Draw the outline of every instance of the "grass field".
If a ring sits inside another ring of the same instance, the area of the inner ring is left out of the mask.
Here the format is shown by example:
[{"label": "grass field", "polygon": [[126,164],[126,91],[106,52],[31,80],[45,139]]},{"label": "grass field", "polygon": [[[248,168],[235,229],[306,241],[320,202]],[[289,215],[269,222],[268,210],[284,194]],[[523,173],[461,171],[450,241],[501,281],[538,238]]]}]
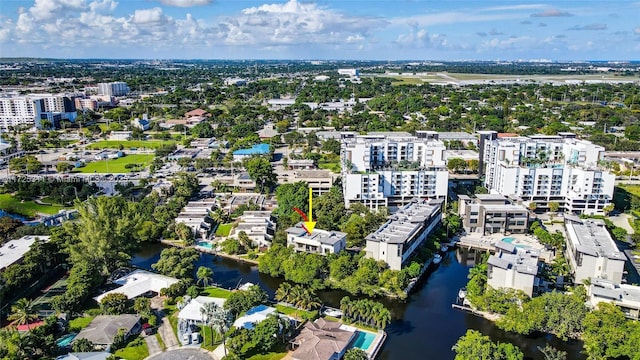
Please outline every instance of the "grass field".
[{"label": "grass field", "polygon": [[234,224],[233,223],[229,223],[227,224],[220,224],[216,230],[216,236],[224,236],[224,237],[228,236]]},{"label": "grass field", "polygon": [[341,168],[340,163],[336,162],[328,162],[326,163],[319,163],[318,166],[321,169],[329,170],[335,173],[339,173],[341,172]]},{"label": "grass field", "polygon": [[[137,154],[133,155],[129,155],[116,159],[89,162],[86,166],[74,170],[74,172],[89,173],[128,173],[135,169],[127,169],[124,167],[128,164],[142,164],[143,168],[149,166],[152,162],[155,156],[144,154]],[[139,166],[137,170],[142,170]]]},{"label": "grass field", "polygon": [[69,321],[69,327],[70,331],[74,332],[78,332],[89,325],[94,318],[95,317],[89,316],[85,317],[79,317]]},{"label": "grass field", "polygon": [[[214,287],[208,287],[203,290],[203,295],[206,296],[219,298],[223,298],[225,299],[230,297],[232,293],[231,291],[225,289]],[[215,277],[215,273],[214,276]]]},{"label": "grass field", "polygon": [[143,148],[148,149],[157,149],[166,146],[171,145],[177,143],[172,140],[130,140],[126,141],[108,140],[103,140],[87,146],[88,149],[92,149],[96,150],[101,149],[119,149],[121,144],[124,150],[125,149],[135,148],[139,149]]},{"label": "grass field", "polygon": [[298,318],[302,318],[300,317],[307,313],[307,316],[311,316],[312,312],[299,309],[279,304],[278,303],[275,307],[278,312],[282,314],[292,316]]},{"label": "grass field", "polygon": [[23,202],[17,199],[10,194],[0,194],[0,209],[5,211],[11,213],[28,217],[33,217],[37,215],[37,213],[42,213],[52,215],[58,213],[59,210],[64,209],[64,207],[60,205],[44,205],[38,204],[33,201],[25,201]]},{"label": "grass field", "polygon": [[129,360],[141,360],[147,357],[149,353],[146,342],[142,337],[139,336],[134,339],[128,343],[126,347],[118,350],[114,353],[117,357]]}]

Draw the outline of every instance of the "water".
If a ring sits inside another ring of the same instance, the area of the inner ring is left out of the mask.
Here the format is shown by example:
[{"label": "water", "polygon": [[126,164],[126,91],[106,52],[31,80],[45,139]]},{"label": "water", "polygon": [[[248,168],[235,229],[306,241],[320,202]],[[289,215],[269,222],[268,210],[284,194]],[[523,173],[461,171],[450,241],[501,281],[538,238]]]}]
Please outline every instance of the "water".
[{"label": "water", "polygon": [[65,347],[70,345],[76,336],[78,334],[74,333],[71,333],[57,340],[57,346],[61,347]]},{"label": "water", "polygon": [[7,216],[24,222],[27,221],[27,218],[23,216],[16,214],[11,213],[4,210],[0,209],[0,217],[2,217]]},{"label": "water", "polygon": [[[494,341],[509,342],[519,347],[529,359],[544,360],[543,354],[536,347],[544,347],[547,343],[568,353],[568,360],[585,360],[585,356],[581,354],[583,344],[578,341],[564,342],[549,335],[539,336],[523,336],[502,331],[491,322],[479,317],[451,309],[451,305],[455,300],[459,289],[466,285],[468,270],[480,257],[480,253],[460,249],[447,253],[434,271],[428,272],[416,286],[413,293],[406,302],[384,299],[379,299],[391,312],[394,319],[386,329],[388,337],[377,359],[388,360],[401,358],[405,360],[420,359],[453,359],[455,354],[450,350],[457,340],[468,329],[475,329],[490,337]],[[257,266],[216,257],[209,254],[202,254],[195,267],[208,265],[214,272],[213,281],[226,288],[236,288],[238,284],[248,282],[261,285],[272,297],[282,280],[257,272]],[[132,260],[133,265],[149,269],[151,265],[158,260],[162,245],[149,245]],[[340,299],[348,294],[337,289],[318,293],[323,303],[339,308]]]}]

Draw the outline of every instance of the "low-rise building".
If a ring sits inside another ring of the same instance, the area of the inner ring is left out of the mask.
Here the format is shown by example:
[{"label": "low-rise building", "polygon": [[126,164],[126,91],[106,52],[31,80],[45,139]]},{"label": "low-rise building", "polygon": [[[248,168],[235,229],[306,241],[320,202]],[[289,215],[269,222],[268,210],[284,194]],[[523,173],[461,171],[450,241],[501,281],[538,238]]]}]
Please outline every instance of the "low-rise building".
[{"label": "low-rise building", "polygon": [[204,238],[206,238],[210,233],[214,222],[210,215],[216,205],[216,201],[212,199],[213,200],[191,201],[184,207],[175,220],[175,224],[183,223],[192,229],[194,235]]},{"label": "low-rise building", "polygon": [[567,243],[566,252],[567,258],[571,267],[575,283],[579,284],[588,279],[593,278],[605,279],[617,283],[621,283],[626,259],[624,254],[619,251],[615,243],[607,230],[603,220],[595,219],[581,219],[576,216],[570,215],[565,215],[565,226],[567,235],[566,242]]},{"label": "low-rise building", "polygon": [[253,156],[264,156],[270,154],[270,145],[265,143],[254,145],[250,148],[244,149],[240,149],[233,152],[233,161],[241,161],[246,158],[249,158]]},{"label": "low-rise building", "polygon": [[25,254],[31,249],[32,245],[38,241],[48,242],[51,236],[29,235],[15,240],[11,240],[4,244],[0,249],[0,271],[2,271],[6,268],[16,263],[20,263],[24,257]]},{"label": "low-rise building", "polygon": [[270,247],[276,230],[276,222],[270,211],[245,211],[239,220],[239,222],[230,235],[230,237],[238,238],[240,232],[244,232],[249,238],[255,246],[261,247],[265,246]]},{"label": "low-rise building", "polygon": [[141,119],[139,118],[135,118],[132,122],[132,126],[133,126],[143,131],[149,130],[150,128],[150,124],[149,120],[145,118]]},{"label": "low-rise building", "polygon": [[612,303],[620,308],[627,318],[636,320],[640,320],[640,286],[629,285],[616,283],[608,280],[591,278],[591,283],[588,289],[589,301],[591,306],[596,307],[601,302]]},{"label": "low-rise building", "polygon": [[334,253],[338,253],[346,248],[346,238],[347,234],[339,231],[329,231],[315,228],[310,235],[303,226],[303,222],[300,222],[286,230],[287,234],[287,246],[293,246],[293,249],[297,252],[305,252],[323,255]]},{"label": "low-rise building", "polygon": [[428,236],[440,223],[442,219],[442,206],[443,200],[415,200],[401,208],[388,219],[378,230],[366,236],[365,256],[378,260],[385,261],[391,270],[400,270],[418,247],[426,240]]},{"label": "low-rise building", "polygon": [[100,315],[94,318],[88,326],[80,331],[73,342],[83,339],[87,339],[96,346],[108,351],[113,343],[116,336],[121,329],[124,329],[125,335],[125,339],[132,335],[139,333],[141,329],[139,315],[125,314],[120,315]]},{"label": "low-rise building", "polygon": [[215,140],[215,138],[196,138],[198,139],[193,139],[190,143],[190,147],[198,149],[206,149],[211,147]]},{"label": "low-rise building", "polygon": [[298,160],[288,160],[287,165],[288,168],[292,170],[310,170],[315,168],[315,164],[314,160],[310,159],[302,159]]},{"label": "low-rise building", "polygon": [[109,135],[109,140],[116,141],[126,141],[131,139],[132,137],[132,132],[130,131],[112,131]]},{"label": "low-rise building", "polygon": [[519,248],[512,244],[500,240],[496,245],[496,254],[489,257],[487,264],[487,284],[495,289],[506,288],[516,289],[522,291],[531,297],[540,280],[537,278],[538,268],[538,253],[532,250]]},{"label": "low-rise building", "polygon": [[478,233],[484,235],[496,233],[510,234],[515,233],[527,233],[529,226],[529,213],[528,209],[521,205],[515,204],[503,195],[495,194],[478,194],[473,199],[465,195],[458,195],[459,201],[458,211],[463,220],[463,228],[468,233]]},{"label": "low-rise building", "polygon": [[293,181],[294,182],[302,181],[307,183],[309,188],[311,188],[314,195],[321,195],[329,191],[333,185],[336,179],[336,174],[328,170],[299,170],[294,172]]},{"label": "low-rise building", "polygon": [[338,360],[342,358],[356,333],[352,327],[348,327],[338,322],[328,320],[321,318],[313,322],[309,321],[304,324],[300,333],[291,343],[294,348],[292,355],[293,360]]},{"label": "low-rise building", "polygon": [[133,299],[137,297],[152,294],[159,294],[162,288],[166,288],[178,282],[178,279],[155,273],[143,270],[136,270],[113,281],[114,284],[121,285],[118,287],[93,298],[99,303],[106,295],[114,293],[120,293],[125,295],[129,299]]},{"label": "low-rise building", "polygon": [[254,307],[249,310],[242,316],[235,320],[233,324],[234,328],[244,328],[249,330],[254,329],[255,325],[266,319],[269,315],[273,314],[277,314],[277,310],[275,308],[264,305],[259,305]]},{"label": "low-rise building", "polygon": [[226,300],[222,298],[209,297],[205,296],[199,296],[189,300],[187,304],[183,306],[178,315],[178,319],[186,321],[193,324],[201,324],[205,322],[205,316],[201,311],[204,305],[207,304],[213,303],[218,307],[222,308]]}]

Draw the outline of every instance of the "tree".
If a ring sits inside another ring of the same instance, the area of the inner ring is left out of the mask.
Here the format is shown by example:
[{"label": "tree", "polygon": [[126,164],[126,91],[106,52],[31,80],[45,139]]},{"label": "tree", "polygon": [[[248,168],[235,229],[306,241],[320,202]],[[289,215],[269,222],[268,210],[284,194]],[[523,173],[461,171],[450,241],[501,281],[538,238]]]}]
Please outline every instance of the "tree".
[{"label": "tree", "polygon": [[72,348],[73,352],[91,352],[95,351],[95,345],[89,340],[85,338],[75,340],[72,344]]},{"label": "tree", "polygon": [[139,315],[149,320],[153,317],[153,312],[151,308],[151,304],[150,299],[143,297],[139,297],[134,300],[133,310]]},{"label": "tree", "polygon": [[[633,353],[628,353],[628,348],[624,345],[630,335],[628,322],[620,309],[616,306],[610,303],[603,302],[598,304],[597,309],[589,313],[585,316],[583,321],[584,329],[583,337],[585,350],[588,355],[588,359],[594,359],[617,358],[627,356],[631,357]],[[637,349],[634,349],[634,353],[637,357]]]},{"label": "tree", "polygon": [[[200,309],[200,312],[202,316],[203,321],[203,325],[211,327],[213,316],[214,318],[214,313],[216,312],[219,307],[216,303],[212,302],[208,302],[203,304]],[[206,337],[203,339],[203,340],[205,347],[206,345]],[[214,339],[212,338],[211,342],[214,343]],[[205,335],[204,334],[205,337],[207,332],[203,332]]]},{"label": "tree", "polygon": [[359,348],[355,347],[350,349],[345,353],[343,360],[368,360],[369,358],[366,352]]},{"label": "tree", "polygon": [[245,164],[245,167],[251,178],[256,184],[260,189],[261,192],[266,189],[268,190],[275,186],[277,182],[277,178],[274,172],[271,164],[267,158],[261,156],[259,157],[253,157],[247,160]]},{"label": "tree", "polygon": [[276,188],[276,198],[278,206],[274,212],[278,219],[278,226],[286,227],[294,224],[302,219],[298,213],[292,209],[295,207],[308,214],[308,198],[309,194],[308,185],[304,182],[298,182],[294,183],[282,184]]},{"label": "tree", "polygon": [[185,242],[185,244],[190,245],[194,243],[194,235],[193,231],[189,226],[184,223],[180,223],[176,224],[175,229],[176,234],[181,241]]},{"label": "tree", "polygon": [[606,205],[607,206],[603,207],[603,211],[606,217],[607,216],[614,210],[615,210],[615,204],[611,203],[612,204]]},{"label": "tree", "polygon": [[462,225],[462,220],[459,215],[449,213],[443,220],[445,226],[447,230],[447,234],[451,233],[454,234],[456,233],[461,229]]},{"label": "tree", "polygon": [[276,291],[275,295],[275,299],[279,301],[288,302],[289,302],[291,294],[292,287],[291,283],[287,282],[282,282],[284,283],[281,283]]},{"label": "tree", "polygon": [[459,172],[467,168],[467,164],[465,160],[460,158],[452,158],[447,160],[447,168],[452,171],[457,172]]},{"label": "tree", "polygon": [[488,336],[484,336],[479,332],[475,330],[467,330],[466,334],[461,337],[452,348],[456,353],[455,360],[492,360],[496,359],[515,360],[522,360],[525,356],[519,349],[511,344],[497,343],[492,342]]},{"label": "tree", "polygon": [[40,171],[43,167],[42,162],[38,161],[36,157],[31,155],[26,155],[28,156],[18,157],[14,158],[9,161],[9,170],[21,173],[23,172],[30,173],[36,173]]},{"label": "tree", "polygon": [[30,329],[30,323],[38,319],[38,316],[36,312],[32,301],[25,298],[22,298],[17,301],[11,307],[11,313],[8,317],[8,320],[13,321],[17,321],[18,325],[22,325],[26,324],[29,331]]},{"label": "tree", "polygon": [[73,170],[74,167],[75,166],[67,162],[58,162],[56,165],[56,170],[60,173],[66,173],[72,170]]},{"label": "tree", "polygon": [[567,353],[563,351],[561,351],[547,344],[544,348],[537,347],[542,352],[545,357],[545,360],[566,360],[567,358]]},{"label": "tree", "polygon": [[322,145],[322,150],[336,155],[340,155],[340,148],[341,146],[339,141],[335,139],[329,139],[325,141],[324,141]]},{"label": "tree", "polygon": [[557,202],[549,202],[548,205],[551,212],[556,213],[557,213],[560,207],[559,203]]},{"label": "tree", "polygon": [[209,285],[213,280],[213,271],[212,269],[208,267],[200,266],[197,271],[196,275],[198,283],[202,283],[205,287]]},{"label": "tree", "polygon": [[210,320],[211,327],[215,330],[216,333],[221,334],[224,352],[226,357],[227,353],[225,343],[225,336],[231,327],[233,323],[233,315],[228,311],[222,308],[218,307]]},{"label": "tree", "polygon": [[187,248],[183,249],[172,247],[173,248],[164,249],[161,253],[160,259],[156,263],[152,264],[152,268],[158,271],[164,275],[180,278],[192,278],[195,267],[194,262],[199,259],[199,254],[194,248]]},{"label": "tree", "polygon": [[530,202],[528,206],[528,207],[530,211],[535,212],[537,208],[537,204],[534,202]]},{"label": "tree", "polygon": [[121,293],[110,293],[103,297],[100,302],[100,306],[104,314],[111,315],[119,315],[124,313],[127,309],[127,304],[128,300],[127,296]]}]

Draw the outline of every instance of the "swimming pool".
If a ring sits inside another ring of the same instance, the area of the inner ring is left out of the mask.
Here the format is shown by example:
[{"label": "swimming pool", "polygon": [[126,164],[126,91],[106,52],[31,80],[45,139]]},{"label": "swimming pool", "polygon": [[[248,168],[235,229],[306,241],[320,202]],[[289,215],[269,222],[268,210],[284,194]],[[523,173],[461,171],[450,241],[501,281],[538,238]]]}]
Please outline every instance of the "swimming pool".
[{"label": "swimming pool", "polygon": [[352,345],[352,347],[357,347],[361,349],[366,351],[371,345],[376,336],[375,334],[370,333],[361,331],[357,331],[357,334],[355,339]]},{"label": "swimming pool", "polygon": [[198,246],[203,247],[208,249],[212,249],[213,248],[211,243],[206,241],[201,241],[197,243]]},{"label": "swimming pool", "polygon": [[[516,239],[512,237],[506,237],[502,239],[502,241],[507,243],[512,244]],[[520,248],[525,249],[530,247],[526,245],[516,244],[515,243],[516,248]]]},{"label": "swimming pool", "polygon": [[70,333],[57,340],[57,342],[56,342],[58,347],[64,347],[62,348],[69,346],[76,336],[78,334],[74,333]]}]

